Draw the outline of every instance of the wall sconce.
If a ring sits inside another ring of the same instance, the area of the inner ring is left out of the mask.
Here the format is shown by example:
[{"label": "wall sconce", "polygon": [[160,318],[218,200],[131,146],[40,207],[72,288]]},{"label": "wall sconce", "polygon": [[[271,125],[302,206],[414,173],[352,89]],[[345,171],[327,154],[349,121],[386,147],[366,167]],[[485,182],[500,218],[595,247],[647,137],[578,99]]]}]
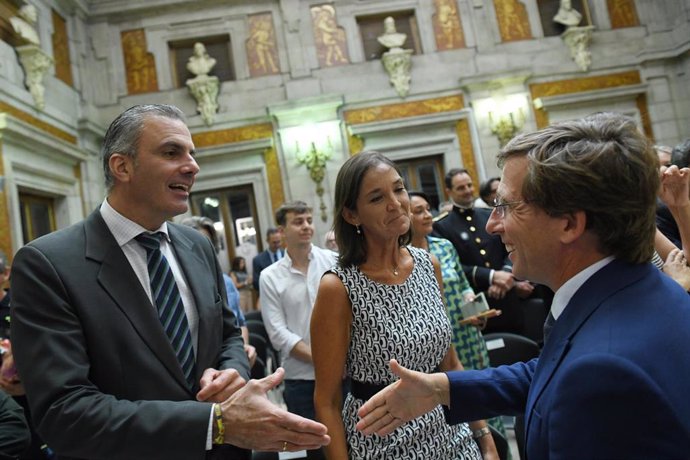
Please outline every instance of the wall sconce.
[{"label": "wall sconce", "polygon": [[491,111],[488,112],[489,125],[492,133],[497,136],[501,147],[502,147],[519,132],[524,125],[525,119],[524,111],[520,107],[516,113],[511,111],[505,114],[499,114],[495,120]]},{"label": "wall sconce", "polygon": [[327,136],[326,149],[317,149],[315,141],[309,143],[309,147],[306,151],[300,150],[299,141],[295,141],[296,147],[296,158],[298,163],[306,166],[309,172],[310,178],[316,183],[316,192],[320,201],[321,221],[326,222],[328,218],[326,211],[327,208],[323,200],[324,189],[321,183],[325,177],[326,167],[327,161],[331,159],[333,151],[330,136]]}]

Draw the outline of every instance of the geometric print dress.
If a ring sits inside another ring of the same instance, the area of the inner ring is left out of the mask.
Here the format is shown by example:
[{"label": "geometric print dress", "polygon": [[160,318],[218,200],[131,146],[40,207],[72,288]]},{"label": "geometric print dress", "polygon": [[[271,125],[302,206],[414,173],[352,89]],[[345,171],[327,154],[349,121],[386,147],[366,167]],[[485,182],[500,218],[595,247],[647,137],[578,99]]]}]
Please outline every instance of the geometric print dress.
[{"label": "geometric print dress", "polygon": [[[362,383],[386,386],[397,379],[389,370],[389,360],[394,358],[403,366],[413,370],[428,373],[434,372],[449,349],[452,331],[441,297],[429,253],[421,249],[409,246],[404,248],[411,254],[414,264],[412,272],[401,284],[388,285],[371,280],[355,266],[345,267],[336,266],[330,270],[343,282],[352,306],[353,317],[350,342],[346,360],[347,377]],[[405,424],[386,437],[372,436],[365,437],[354,428],[358,420],[357,412],[365,401],[349,393],[345,398],[342,415],[350,459],[435,459],[442,460],[481,459],[481,454],[467,424],[447,425],[441,406]]]}]

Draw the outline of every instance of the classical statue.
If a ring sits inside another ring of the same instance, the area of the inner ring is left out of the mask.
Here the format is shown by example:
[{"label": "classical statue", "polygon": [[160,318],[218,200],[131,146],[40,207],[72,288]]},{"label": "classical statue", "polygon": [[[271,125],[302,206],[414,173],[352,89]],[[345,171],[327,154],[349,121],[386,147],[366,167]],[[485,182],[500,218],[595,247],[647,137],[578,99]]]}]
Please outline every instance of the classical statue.
[{"label": "classical statue", "polygon": [[394,18],[389,16],[384,19],[384,34],[378,37],[377,38],[378,42],[382,45],[391,50],[402,47],[406,40],[406,34],[397,32]]},{"label": "classical statue", "polygon": [[561,0],[559,9],[556,15],[554,16],[553,21],[567,27],[573,27],[578,26],[582,19],[582,15],[576,10],[572,7],[572,0]]},{"label": "classical statue", "polygon": [[376,38],[380,44],[388,48],[388,51],[384,52],[381,58],[384,68],[388,74],[390,82],[401,97],[405,97],[408,93],[410,88],[411,74],[411,57],[413,50],[401,48],[406,40],[406,34],[397,32],[395,25],[394,17],[385,17],[384,24],[384,34]]},{"label": "classical statue", "polygon": [[24,43],[25,44],[40,45],[39,37],[35,25],[37,21],[37,12],[36,7],[30,4],[26,4],[19,9],[18,16],[10,17],[10,22],[16,32]]},{"label": "classical statue", "polygon": [[187,65],[187,69],[196,76],[186,81],[187,86],[197,102],[197,109],[205,123],[210,126],[213,122],[215,114],[218,109],[217,99],[220,87],[219,77],[213,76],[209,76],[208,74],[216,64],[216,60],[209,56],[203,43],[197,41],[194,45],[193,55],[189,59]]},{"label": "classical statue", "polygon": [[209,56],[203,43],[197,41],[194,45],[194,50],[193,54],[189,59],[187,65],[187,69],[193,74],[197,76],[206,75],[212,70],[216,63],[215,59]]}]

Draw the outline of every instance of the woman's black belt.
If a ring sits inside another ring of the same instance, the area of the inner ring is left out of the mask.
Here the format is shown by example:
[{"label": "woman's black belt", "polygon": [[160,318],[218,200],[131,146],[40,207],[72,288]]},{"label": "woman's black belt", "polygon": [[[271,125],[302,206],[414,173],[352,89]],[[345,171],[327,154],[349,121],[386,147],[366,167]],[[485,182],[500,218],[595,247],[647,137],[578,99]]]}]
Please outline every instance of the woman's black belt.
[{"label": "woman's black belt", "polygon": [[[385,388],[389,384],[382,384],[363,382],[358,381],[354,379],[350,379],[350,393],[356,398],[361,399],[365,401],[369,399],[377,393]],[[433,373],[440,372],[440,370],[437,366],[432,372]]]}]

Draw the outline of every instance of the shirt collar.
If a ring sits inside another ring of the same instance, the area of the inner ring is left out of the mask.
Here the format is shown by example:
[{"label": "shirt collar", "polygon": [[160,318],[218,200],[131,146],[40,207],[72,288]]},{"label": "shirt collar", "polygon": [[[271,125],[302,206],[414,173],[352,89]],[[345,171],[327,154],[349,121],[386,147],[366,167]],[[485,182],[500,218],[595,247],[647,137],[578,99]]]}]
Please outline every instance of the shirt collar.
[{"label": "shirt collar", "polygon": [[[101,205],[100,210],[101,215],[107,226],[115,238],[119,246],[123,246],[140,234],[146,232],[152,233],[139,224],[127,218],[114,209],[108,202],[107,197]],[[170,241],[167,226],[167,222],[163,222],[163,224],[153,233],[160,232],[164,233],[167,241]]]},{"label": "shirt collar", "polygon": [[593,275],[609,263],[614,260],[615,256],[608,256],[594,263],[581,271],[564,283],[556,292],[552,301],[551,312],[556,321],[563,312],[573,296],[582,285]]}]

